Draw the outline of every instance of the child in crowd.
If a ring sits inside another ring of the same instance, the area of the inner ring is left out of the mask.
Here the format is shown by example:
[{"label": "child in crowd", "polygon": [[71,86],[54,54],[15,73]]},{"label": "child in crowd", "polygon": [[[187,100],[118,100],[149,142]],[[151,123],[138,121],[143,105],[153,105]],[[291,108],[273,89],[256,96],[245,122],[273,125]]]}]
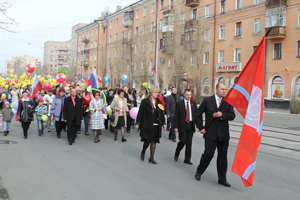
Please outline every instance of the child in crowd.
[{"label": "child in crowd", "polygon": [[4,115],[3,116],[3,120],[4,136],[7,136],[9,133],[11,121],[14,116],[14,114],[12,110],[12,109],[9,108],[9,102],[6,102],[5,105],[4,109],[2,110],[0,114]]},{"label": "child in crowd", "polygon": [[48,113],[47,107],[48,106],[44,105],[44,101],[43,99],[39,99],[38,104],[38,105],[35,110],[36,112],[37,117],[35,118],[37,118],[38,132],[39,136],[42,136],[43,134],[44,127],[45,127],[41,117],[43,116],[41,115],[47,115]]}]

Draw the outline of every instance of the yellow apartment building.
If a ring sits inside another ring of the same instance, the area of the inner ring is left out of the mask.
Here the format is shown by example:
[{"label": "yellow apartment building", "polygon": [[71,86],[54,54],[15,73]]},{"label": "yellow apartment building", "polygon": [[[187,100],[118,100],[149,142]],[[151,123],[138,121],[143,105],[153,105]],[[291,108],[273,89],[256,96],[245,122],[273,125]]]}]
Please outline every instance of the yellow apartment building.
[{"label": "yellow apartment building", "polygon": [[[78,37],[77,56],[77,74],[86,78],[96,69],[98,76],[109,76],[111,81],[105,85],[113,88],[116,84],[132,86],[139,91],[143,82],[147,82],[149,86],[157,84],[162,91],[169,85],[175,85],[182,91],[186,88],[192,88],[197,98],[213,94],[216,83],[221,80],[230,87],[234,82],[268,29],[272,27],[271,31],[267,37],[265,63],[265,107],[287,107],[293,95],[300,99],[300,0],[179,0],[142,0],[123,8],[118,5],[115,13],[109,13],[106,9],[97,20],[77,30]],[[121,79],[122,74],[128,75],[129,79],[128,83],[124,83]]]}]

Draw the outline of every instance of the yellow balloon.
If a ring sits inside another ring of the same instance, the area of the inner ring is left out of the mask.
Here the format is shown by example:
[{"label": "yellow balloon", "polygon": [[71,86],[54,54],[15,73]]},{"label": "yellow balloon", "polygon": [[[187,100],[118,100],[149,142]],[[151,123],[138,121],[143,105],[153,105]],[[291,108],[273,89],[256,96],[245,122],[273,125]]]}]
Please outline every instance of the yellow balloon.
[{"label": "yellow balloon", "polygon": [[48,80],[50,77],[50,75],[47,75]]},{"label": "yellow balloon", "polygon": [[37,76],[40,80],[41,76],[40,75]]},{"label": "yellow balloon", "polygon": [[24,75],[23,77],[22,75],[20,78],[21,81],[24,81],[25,79]]},{"label": "yellow balloon", "polygon": [[12,73],[11,75],[10,73],[10,77],[13,77]]},{"label": "yellow balloon", "polygon": [[3,94],[0,96],[4,99],[6,99],[6,95],[4,94]]},{"label": "yellow balloon", "polygon": [[5,89],[8,89],[9,86],[7,85],[5,85]]},{"label": "yellow balloon", "polygon": [[14,71],[10,70],[8,71],[11,73]]},{"label": "yellow balloon", "polygon": [[14,78],[17,78],[17,75],[14,75]]},{"label": "yellow balloon", "polygon": [[10,80],[8,76],[6,79],[6,81]]}]

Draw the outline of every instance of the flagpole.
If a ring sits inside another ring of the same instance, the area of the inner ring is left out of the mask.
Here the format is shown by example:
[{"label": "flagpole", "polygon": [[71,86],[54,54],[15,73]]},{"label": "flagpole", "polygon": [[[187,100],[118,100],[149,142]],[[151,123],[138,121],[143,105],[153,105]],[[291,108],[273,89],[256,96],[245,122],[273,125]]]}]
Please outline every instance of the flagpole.
[{"label": "flagpole", "polygon": [[[206,131],[212,122],[212,119],[213,121],[214,117],[212,117],[207,125],[204,130]],[[264,38],[265,37],[267,37],[267,36],[270,32],[272,28],[273,27],[270,27],[265,34]],[[224,100],[223,100],[220,105],[219,108],[214,112],[218,112],[224,103]],[[235,82],[236,82],[239,80],[237,79]]]}]

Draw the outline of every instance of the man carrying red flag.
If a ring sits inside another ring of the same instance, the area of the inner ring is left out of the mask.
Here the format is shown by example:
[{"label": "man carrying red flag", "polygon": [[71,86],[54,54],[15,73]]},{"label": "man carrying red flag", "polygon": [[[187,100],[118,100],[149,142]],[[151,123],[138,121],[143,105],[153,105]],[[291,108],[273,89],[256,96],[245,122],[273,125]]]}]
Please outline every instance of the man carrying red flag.
[{"label": "man carrying red flag", "polygon": [[[200,106],[197,111],[196,116],[196,124],[201,133],[202,133],[205,140],[205,150],[201,158],[199,166],[197,167],[197,171],[195,175],[195,180],[200,181],[202,175],[210,163],[214,155],[216,147],[218,151],[217,163],[218,179],[219,177],[218,183],[228,187],[232,186],[227,182],[226,174],[227,172],[227,153],[229,142],[229,126],[228,121],[235,120],[235,114],[234,110],[232,106],[226,102],[221,103],[226,94],[226,86],[223,82],[219,82],[216,86],[216,94],[210,97],[204,98]],[[205,123],[206,129],[204,128],[202,114],[205,113]],[[210,126],[207,125],[211,122]],[[222,107],[219,106],[222,104]]]}]

